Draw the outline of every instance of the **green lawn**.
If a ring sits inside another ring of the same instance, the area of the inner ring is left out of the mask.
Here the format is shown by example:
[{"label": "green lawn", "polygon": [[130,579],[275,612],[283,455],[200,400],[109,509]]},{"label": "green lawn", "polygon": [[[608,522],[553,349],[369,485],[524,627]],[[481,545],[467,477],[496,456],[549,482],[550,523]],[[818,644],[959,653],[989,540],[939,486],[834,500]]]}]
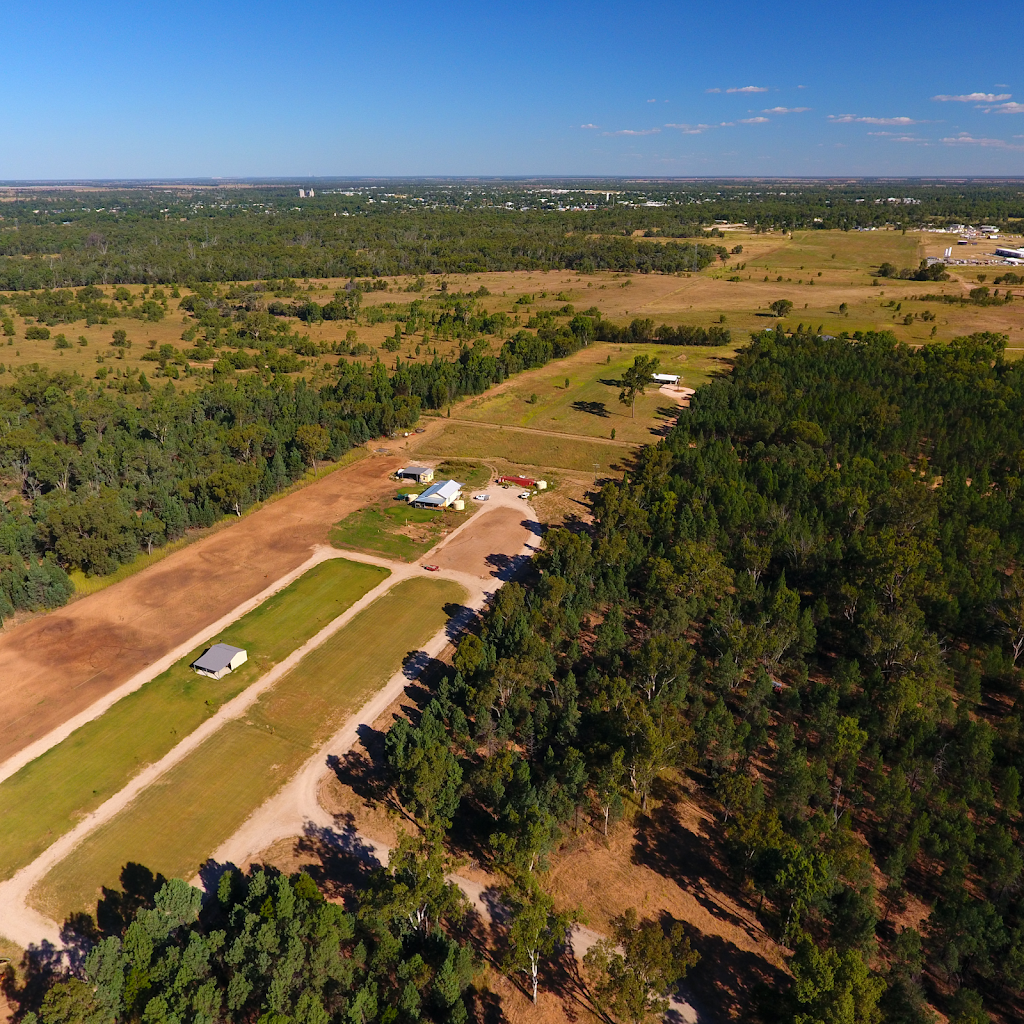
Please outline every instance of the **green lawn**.
[{"label": "green lawn", "polygon": [[213,713],[390,575],[386,569],[335,559],[319,564],[208,642],[225,642],[247,649],[249,661],[219,681],[196,675],[188,666],[209,644],[204,645],[134,692],[0,784],[0,878],[9,878],[85,815],[121,789],[143,767],[158,760]]},{"label": "green lawn", "polygon": [[[438,543],[444,535],[459,526],[473,510],[469,508],[461,513],[449,510],[418,509],[404,503],[390,499],[374,507],[354,512],[333,527],[329,536],[331,544],[336,548],[363,551],[406,562],[413,561]],[[414,493],[404,487],[403,492]]]},{"label": "green lawn", "polygon": [[256,702],[244,719],[230,722],[140,796],[115,819],[96,830],[32,892],[31,903],[59,921],[73,910],[93,910],[101,886],[116,887],[122,866],[129,861],[142,863],[168,877],[191,877],[201,864],[323,744],[361,704],[400,668],[404,658],[434,635],[446,621],[445,605],[465,599],[461,586],[440,579],[411,579],[396,586],[308,656]]},{"label": "green lawn", "polygon": [[[574,355],[520,375],[494,393],[488,393],[463,403],[454,414],[459,418],[502,425],[530,427],[553,432],[609,438],[613,429],[616,439],[650,444],[676,411],[676,404],[652,386],[636,403],[635,418],[630,407],[619,402],[620,378],[638,355],[658,357],[661,371],[680,375],[682,385],[696,388],[707,381],[711,373],[725,366],[735,349],[704,348],[650,344],[624,345],[596,343]],[[513,461],[536,461],[519,458]]]},{"label": "green lawn", "polygon": [[454,459],[442,461],[436,468],[435,475],[435,480],[454,479],[460,482],[467,489],[475,489],[485,486],[491,479],[491,469],[483,463]]}]

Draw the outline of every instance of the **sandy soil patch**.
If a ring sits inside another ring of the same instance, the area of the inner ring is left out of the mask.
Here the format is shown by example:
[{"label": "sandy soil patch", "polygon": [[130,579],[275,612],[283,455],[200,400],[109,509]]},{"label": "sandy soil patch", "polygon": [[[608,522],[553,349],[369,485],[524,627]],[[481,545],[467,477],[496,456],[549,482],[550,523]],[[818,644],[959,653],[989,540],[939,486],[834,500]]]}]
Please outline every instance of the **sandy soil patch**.
[{"label": "sandy soil patch", "polygon": [[451,569],[472,574],[484,578],[509,579],[523,560],[520,554],[524,544],[534,533],[535,528],[527,505],[524,501],[522,511],[512,507],[496,509],[460,533],[431,556],[432,561],[444,569]]},{"label": "sandy soil patch", "polygon": [[5,711],[5,727],[0,736],[0,762],[40,737],[110,691],[307,560],[317,545],[326,544],[330,525],[394,487],[387,476],[402,463],[399,457],[375,456],[331,474],[324,479],[275,502],[226,529],[173,554],[146,571],[63,608],[23,623],[0,636],[0,699]]}]

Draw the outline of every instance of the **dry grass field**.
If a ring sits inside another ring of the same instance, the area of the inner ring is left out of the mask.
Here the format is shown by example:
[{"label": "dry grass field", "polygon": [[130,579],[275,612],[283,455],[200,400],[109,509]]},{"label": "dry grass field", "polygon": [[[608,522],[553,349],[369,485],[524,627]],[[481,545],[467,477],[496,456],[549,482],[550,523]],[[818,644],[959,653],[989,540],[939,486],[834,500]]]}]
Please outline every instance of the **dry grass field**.
[{"label": "dry grass field", "polygon": [[[932,340],[931,325],[937,328],[934,341],[977,330],[1002,330],[1022,346],[1023,307],[942,307],[934,324],[918,320],[908,326],[885,305],[892,300],[904,303],[903,314],[930,308],[911,296],[936,292],[961,293],[976,285],[978,272],[998,273],[989,266],[951,266],[953,280],[942,285],[888,280],[873,288],[871,271],[885,261],[915,268],[923,256],[938,256],[950,244],[956,258],[986,261],[997,243],[983,241],[965,249],[951,235],[891,230],[855,232],[821,231],[755,234],[745,230],[727,230],[722,243],[731,248],[740,244],[744,251],[699,273],[678,275],[576,274],[565,270],[458,275],[428,279],[422,292],[407,291],[412,278],[389,278],[389,291],[366,293],[363,309],[389,302],[406,304],[414,300],[436,298],[443,282],[449,293],[471,293],[483,286],[491,293],[476,300],[487,312],[504,311],[524,325],[532,312],[572,304],[578,311],[595,305],[606,318],[623,323],[636,316],[652,317],[658,323],[711,325],[724,316],[738,343],[745,340],[745,332],[767,326],[766,307],[778,297],[794,302],[791,326],[802,322],[827,332],[888,328],[904,341],[917,344]],[[194,322],[169,298],[167,316],[154,324],[124,317],[88,327],[83,322],[50,329],[53,336],[63,331],[73,347],[57,351],[52,340],[26,340],[27,322],[15,316],[15,336],[0,342],[0,362],[6,369],[33,364],[75,371],[92,380],[98,373],[119,374],[130,368],[145,372],[152,385],[163,385],[156,363],[142,360],[143,354],[166,343],[184,351],[183,331]],[[305,377],[324,382],[337,361],[379,358],[391,367],[396,359],[422,361],[455,353],[459,343],[417,334],[405,338],[397,354],[381,350],[381,343],[393,333],[394,323],[367,324],[365,313],[360,322],[334,321],[307,325],[292,320],[292,326],[315,342],[342,343],[353,330],[357,342],[369,346],[372,355],[305,357]],[[295,299],[328,302],[345,280],[323,279],[304,282]],[[110,344],[113,330],[125,329],[133,345],[122,360]],[[182,376],[174,385],[179,388],[196,387],[201,378]],[[534,298],[528,306],[516,304],[523,294]],[[127,286],[141,298],[142,286]],[[500,347],[501,338],[490,338],[491,346]]]},{"label": "dry grass field", "polygon": [[192,877],[206,858],[226,839],[326,741],[372,692],[399,670],[407,656],[438,631],[446,621],[446,605],[461,600],[465,592],[456,584],[442,580],[417,578],[398,584],[305,658],[254,704],[241,720],[229,722],[143,793],[118,816],[92,833],[34,889],[32,900],[37,907],[58,921],[74,910],[92,911],[102,886],[116,887],[122,865],[132,860],[170,877]]},{"label": "dry grass field", "polygon": [[695,388],[728,367],[735,348],[694,348],[654,344],[626,345],[594,343],[570,357],[518,375],[461,404],[452,414],[461,420],[610,439],[613,429],[617,440],[642,444],[651,443],[676,417],[679,405],[653,387],[637,399],[635,413],[619,401],[621,375],[640,354],[659,358],[661,372],[681,374],[681,384]]}]

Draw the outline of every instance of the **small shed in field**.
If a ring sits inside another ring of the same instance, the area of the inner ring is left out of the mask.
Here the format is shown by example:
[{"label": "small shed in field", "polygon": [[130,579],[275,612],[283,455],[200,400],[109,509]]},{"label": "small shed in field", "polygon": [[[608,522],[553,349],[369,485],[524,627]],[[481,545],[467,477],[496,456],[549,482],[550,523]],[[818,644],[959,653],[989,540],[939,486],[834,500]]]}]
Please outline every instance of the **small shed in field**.
[{"label": "small shed in field", "polygon": [[216,679],[221,678],[247,661],[247,651],[221,642],[209,648],[205,653],[190,666],[199,674]]},{"label": "small shed in field", "polygon": [[428,467],[414,466],[409,466],[397,471],[398,478],[412,480],[419,484],[431,482],[434,478],[434,470]]},{"label": "small shed in field", "polygon": [[679,375],[663,373],[655,373],[651,375],[653,381],[661,385],[669,384],[673,385],[677,385],[680,379]]}]

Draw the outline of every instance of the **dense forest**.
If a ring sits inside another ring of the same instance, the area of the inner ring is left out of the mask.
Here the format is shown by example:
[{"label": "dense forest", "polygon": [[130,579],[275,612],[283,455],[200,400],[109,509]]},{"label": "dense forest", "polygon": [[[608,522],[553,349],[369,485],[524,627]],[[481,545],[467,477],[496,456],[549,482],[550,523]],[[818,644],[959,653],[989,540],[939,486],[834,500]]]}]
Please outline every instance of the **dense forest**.
[{"label": "dense forest", "polygon": [[[873,181],[851,183],[758,181],[704,182],[570,181],[469,183],[395,180],[383,185],[366,182],[327,182],[317,195],[296,200],[296,189],[264,186],[228,187],[176,184],[81,193],[73,190],[28,195],[5,203],[0,221],[0,289],[31,289],[126,283],[170,284],[187,282],[555,269],[675,273],[701,269],[716,258],[716,246],[698,240],[716,235],[715,221],[744,222],[756,230],[940,226],[956,223],[990,223],[1008,231],[1024,216],[1024,199],[1017,184]],[[696,240],[692,242],[654,242],[633,235]]]},{"label": "dense forest", "polygon": [[399,800],[423,822],[444,820],[484,863],[514,876],[538,872],[584,813],[602,830],[623,813],[634,815],[641,841],[665,773],[684,772],[721,823],[717,855],[749,893],[770,932],[792,950],[793,984],[784,1000],[765,992],[758,1013],[767,1022],[926,1022],[933,1002],[960,1024],[987,1020],[986,1006],[1015,1018],[1024,981],[1020,781],[1023,702],[1017,661],[1024,650],[1021,457],[1024,452],[1024,365],[1004,360],[1002,336],[981,335],[912,352],[884,333],[846,340],[765,332],[740,354],[733,375],[704,386],[667,440],[646,450],[623,480],[605,484],[595,502],[595,529],[549,532],[532,583],[503,587],[479,637],[463,639],[455,660],[456,676],[442,685],[416,726],[399,721],[388,736],[388,761]]}]

